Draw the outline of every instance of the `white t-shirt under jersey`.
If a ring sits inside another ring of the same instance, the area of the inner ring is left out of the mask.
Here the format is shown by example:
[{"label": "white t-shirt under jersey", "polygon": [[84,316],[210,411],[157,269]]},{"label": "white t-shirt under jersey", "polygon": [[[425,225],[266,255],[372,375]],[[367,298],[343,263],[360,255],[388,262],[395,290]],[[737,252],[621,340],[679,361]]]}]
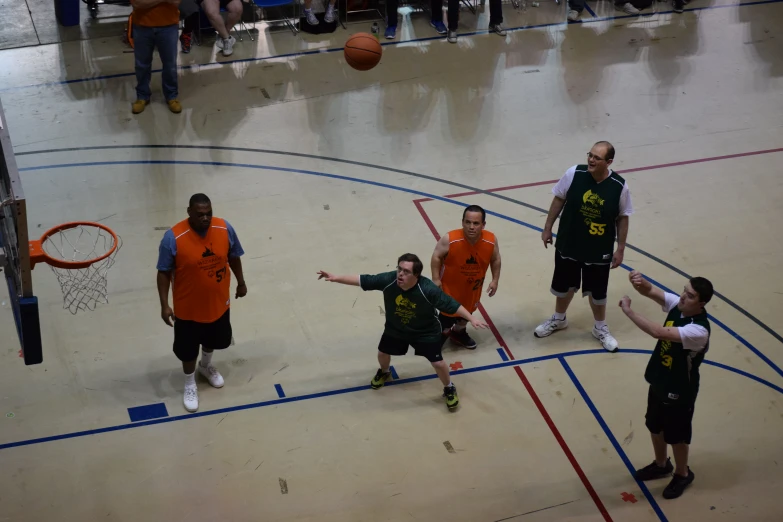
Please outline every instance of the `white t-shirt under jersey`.
[{"label": "white t-shirt under jersey", "polygon": [[[574,177],[577,165],[576,165],[568,169],[553,188],[552,193],[560,199],[565,199]],[[627,181],[623,186],[620,198],[619,206],[620,216],[629,216],[633,214],[633,207]],[[610,182],[609,177],[603,182]],[[611,182],[618,182],[615,180],[611,180]]]},{"label": "white t-shirt under jersey", "polygon": [[[689,351],[696,352],[704,350],[709,339],[709,332],[703,326],[692,323],[678,328],[684,349]],[[664,293],[665,302],[662,308],[664,312],[668,313],[678,305],[680,297],[671,293]]]}]

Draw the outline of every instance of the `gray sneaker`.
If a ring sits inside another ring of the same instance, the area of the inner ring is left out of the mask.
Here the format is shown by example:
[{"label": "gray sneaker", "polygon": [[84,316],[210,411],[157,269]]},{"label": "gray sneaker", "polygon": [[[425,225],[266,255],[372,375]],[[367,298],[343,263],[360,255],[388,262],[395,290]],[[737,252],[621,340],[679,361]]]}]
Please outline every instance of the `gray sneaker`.
[{"label": "gray sneaker", "polygon": [[450,31],[448,32],[447,41],[450,43],[456,43],[457,41],[458,35],[456,31]]},{"label": "gray sneaker", "polygon": [[493,24],[489,25],[489,31],[499,35],[500,36],[506,36],[507,34],[506,30],[505,29],[500,22],[499,24]]},{"label": "gray sneaker", "polygon": [[541,324],[536,328],[534,332],[534,336],[538,338],[548,337],[549,336],[556,331],[564,329],[568,327],[567,319],[559,320],[553,316]]}]

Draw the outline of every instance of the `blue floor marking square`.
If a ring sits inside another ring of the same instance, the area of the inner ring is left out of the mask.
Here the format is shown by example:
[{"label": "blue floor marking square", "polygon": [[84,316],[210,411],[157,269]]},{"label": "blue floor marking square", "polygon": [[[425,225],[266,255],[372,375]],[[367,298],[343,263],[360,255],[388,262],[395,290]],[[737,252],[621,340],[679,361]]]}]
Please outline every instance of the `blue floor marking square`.
[{"label": "blue floor marking square", "polygon": [[164,403],[157,403],[148,405],[128,408],[128,412],[131,422],[135,422],[148,420],[170,416]]}]

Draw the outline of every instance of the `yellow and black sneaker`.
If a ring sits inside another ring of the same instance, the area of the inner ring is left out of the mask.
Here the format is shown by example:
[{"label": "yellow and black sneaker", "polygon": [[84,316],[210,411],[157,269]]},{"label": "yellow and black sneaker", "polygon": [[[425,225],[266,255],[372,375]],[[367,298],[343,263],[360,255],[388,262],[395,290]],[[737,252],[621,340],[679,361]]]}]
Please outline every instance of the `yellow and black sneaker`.
[{"label": "yellow and black sneaker", "polygon": [[379,368],[376,373],[375,377],[371,381],[371,387],[374,389],[378,389],[384,386],[385,382],[391,379],[391,372],[384,372]]},{"label": "yellow and black sneaker", "polygon": [[443,395],[446,399],[446,404],[449,410],[453,410],[456,409],[459,403],[459,399],[456,388],[453,384],[444,388],[444,392]]}]

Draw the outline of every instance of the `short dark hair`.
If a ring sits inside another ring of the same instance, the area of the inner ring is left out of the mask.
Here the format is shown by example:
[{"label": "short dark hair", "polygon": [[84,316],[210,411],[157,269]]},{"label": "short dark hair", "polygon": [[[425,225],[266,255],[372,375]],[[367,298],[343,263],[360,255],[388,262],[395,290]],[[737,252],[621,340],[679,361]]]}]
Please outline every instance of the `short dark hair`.
[{"label": "short dark hair", "polygon": [[699,296],[699,301],[705,303],[705,304],[709,302],[713,296],[714,291],[712,283],[707,279],[703,277],[693,277],[689,281],[694,290]]},{"label": "short dark hair", "polygon": [[189,208],[191,208],[198,204],[210,204],[211,206],[211,201],[208,196],[202,193],[198,193],[193,195],[192,195],[189,201]]},{"label": "short dark hair", "polygon": [[464,222],[464,220],[467,212],[480,212],[482,215],[482,222],[483,224],[486,220],[486,214],[485,210],[481,207],[477,205],[470,205],[464,209],[462,218]]},{"label": "short dark hair", "polygon": [[415,254],[407,253],[399,257],[397,263],[406,262],[413,262],[413,274],[418,277],[421,273],[423,269],[423,265],[420,259]]},{"label": "short dark hair", "polygon": [[594,146],[600,145],[606,147],[607,150],[604,159],[608,161],[613,160],[615,156],[615,149],[611,143],[607,141],[598,141]]}]

